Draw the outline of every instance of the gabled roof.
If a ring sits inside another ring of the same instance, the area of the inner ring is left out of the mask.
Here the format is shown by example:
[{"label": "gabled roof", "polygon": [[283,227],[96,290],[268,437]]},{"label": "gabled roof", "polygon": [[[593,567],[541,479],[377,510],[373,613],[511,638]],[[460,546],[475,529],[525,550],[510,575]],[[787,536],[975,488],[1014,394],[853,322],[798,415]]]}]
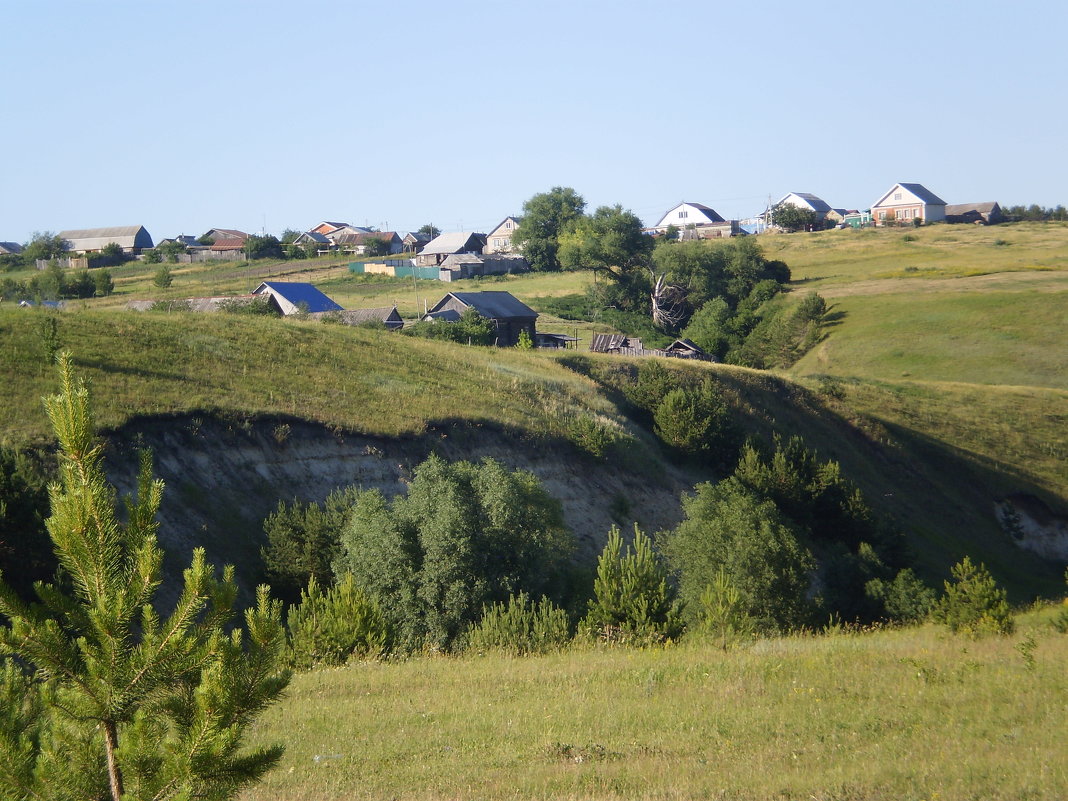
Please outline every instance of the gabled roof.
[{"label": "gabled roof", "polygon": [[373,232],[340,233],[334,232],[328,235],[328,239],[336,244],[363,244],[372,239],[380,239],[392,244],[395,240],[399,240],[397,233],[392,231],[377,231]]},{"label": "gabled roof", "polygon": [[795,192],[791,192],[779,201],[776,206],[781,204],[792,196],[802,199],[809,205],[812,210],[818,213],[825,213],[831,210],[829,204],[819,197],[811,193]]},{"label": "gabled roof", "polygon": [[491,319],[526,318],[536,318],[539,314],[516,298],[511,293],[504,291],[486,291],[482,292],[451,292],[441,300],[427,313],[432,314],[439,311],[444,304],[451,298],[458,300],[463,306],[473,308],[482,316]]},{"label": "gabled roof", "polygon": [[979,203],[971,203],[947,205],[946,210],[947,216],[960,215],[969,212],[976,212],[986,214],[993,212],[995,208],[1001,209],[997,202],[981,202]]},{"label": "gabled roof", "polygon": [[13,242],[8,242],[0,241],[0,254],[17,254],[22,252],[23,248],[19,243]]},{"label": "gabled roof", "polygon": [[520,222],[520,218],[510,215],[505,218],[490,230],[490,235],[495,233],[510,220],[513,224],[511,230],[514,230],[515,226]]},{"label": "gabled roof", "polygon": [[683,206],[687,206],[697,210],[703,214],[704,220],[695,220],[691,221],[687,219],[687,224],[718,223],[722,223],[727,221],[713,209],[703,204],[684,201],[673,207],[663,214],[655,228],[661,228],[674,222],[667,222],[667,218]]},{"label": "gabled roof", "polygon": [[236,229],[211,228],[200,237],[212,236],[216,239],[237,239],[244,240],[248,239],[249,234]]},{"label": "gabled roof", "polygon": [[305,304],[308,312],[342,311],[342,307],[324,294],[310,283],[294,282],[262,282],[252,294],[262,294],[266,292],[283,299],[295,306]]},{"label": "gabled roof", "polygon": [[485,246],[485,234],[470,232],[454,232],[442,234],[430,241],[423,249],[420,255],[450,254],[468,251],[481,251]]},{"label": "gabled roof", "polygon": [[324,235],[313,231],[309,231],[303,233],[294,240],[294,244],[299,244],[303,242],[310,241],[319,244],[331,244],[331,240]]},{"label": "gabled roof", "polygon": [[220,238],[215,240],[208,246],[209,250],[216,251],[234,251],[243,250],[245,246],[246,240],[238,238]]},{"label": "gabled roof", "polygon": [[872,204],[873,208],[880,205],[898,189],[899,187],[913,194],[924,203],[930,205],[946,205],[944,200],[943,200],[928,190],[922,185],[917,183],[897,183],[879,199],[876,203]]},{"label": "gabled roof", "polygon": [[371,322],[379,322],[391,329],[403,327],[403,321],[398,312],[396,306],[384,307],[343,310],[339,312],[314,313],[310,315],[315,318],[320,318],[328,314],[336,314],[342,323],[353,326]]},{"label": "gabled roof", "polygon": [[151,237],[142,225],[98,228],[92,229],[77,229],[61,231],[58,236],[71,243],[71,250],[99,250],[111,243],[115,243],[124,248],[149,248],[153,247]]}]

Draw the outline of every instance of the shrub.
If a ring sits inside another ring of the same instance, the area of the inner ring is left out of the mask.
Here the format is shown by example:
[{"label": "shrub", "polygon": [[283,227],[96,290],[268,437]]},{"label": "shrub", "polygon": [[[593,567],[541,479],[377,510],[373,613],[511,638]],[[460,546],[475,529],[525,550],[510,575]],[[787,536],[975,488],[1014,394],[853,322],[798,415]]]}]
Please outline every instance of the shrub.
[{"label": "shrub", "polygon": [[446,650],[476,621],[483,607],[522,591],[538,596],[561,597],[574,538],[564,524],[559,503],[550,497],[534,474],[523,471],[508,472],[498,461],[448,463],[434,455],[417,467],[406,493],[389,501],[377,490],[360,491],[342,536],[342,551],[335,563],[335,572],[349,572],[380,601],[404,648],[416,649],[423,647]]},{"label": "shrub", "polygon": [[666,444],[688,455],[709,454],[716,455],[722,463],[732,463],[737,453],[737,433],[727,405],[712,379],[706,379],[696,388],[676,388],[666,394],[654,412],[654,431]]},{"label": "shrub", "polygon": [[986,634],[1010,634],[1015,628],[1005,589],[998,588],[992,576],[982,564],[975,566],[967,556],[951,569],[952,581],[945,581],[945,593],[935,606],[934,615],[936,620],[946,625],[954,632],[976,637]]},{"label": "shrub", "polygon": [[500,651],[516,655],[535,653],[544,653],[564,647],[570,638],[567,614],[544,596],[537,604],[524,592],[509,597],[507,603],[496,603],[484,608],[481,620],[468,634],[467,648],[476,651]]},{"label": "shrub", "polygon": [[[1062,601],[1062,607],[1059,613],[1054,619],[1052,623],[1053,627],[1062,634],[1068,634],[1068,596]],[[1065,580],[1067,586],[1068,584],[1068,569],[1065,570]]]},{"label": "shrub", "polygon": [[173,281],[172,273],[169,267],[165,265],[161,265],[155,273],[153,279],[153,284],[158,288],[164,289],[170,287]]},{"label": "shrub", "polygon": [[756,628],[756,622],[746,610],[741,592],[732,582],[726,571],[721,568],[706,586],[699,599],[698,632],[718,640],[721,648],[726,649],[730,643],[753,634]]},{"label": "shrub", "polygon": [[619,528],[613,526],[609,533],[608,541],[599,559],[594,587],[595,597],[591,601],[581,627],[592,636],[611,643],[651,644],[677,638],[683,631],[681,606],[667,580],[667,574],[653,550],[651,540],[635,525],[634,542],[624,552]]},{"label": "shrub", "polygon": [[325,593],[313,576],[306,590],[302,592],[300,603],[291,607],[287,616],[287,625],[290,636],[290,655],[294,667],[305,669],[320,665],[341,665],[353,658],[372,658],[382,655],[388,647],[390,639],[388,624],[378,605],[362,588],[358,587],[350,573]]},{"label": "shrub", "polygon": [[935,590],[917,577],[910,567],[898,572],[893,581],[878,578],[870,580],[865,586],[865,591],[868,596],[882,603],[887,616],[891,619],[909,623],[915,623],[926,619],[934,607],[937,599]]}]

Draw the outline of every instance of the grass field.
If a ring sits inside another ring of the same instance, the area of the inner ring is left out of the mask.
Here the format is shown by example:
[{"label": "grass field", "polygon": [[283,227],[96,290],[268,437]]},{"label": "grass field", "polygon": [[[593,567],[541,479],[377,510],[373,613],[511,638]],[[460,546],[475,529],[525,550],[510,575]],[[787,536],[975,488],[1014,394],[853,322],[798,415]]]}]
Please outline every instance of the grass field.
[{"label": "grass field", "polygon": [[[679,799],[688,798],[907,801],[982,799],[1061,799],[1068,795],[1068,770],[1062,734],[1068,691],[1064,666],[1068,660],[1068,637],[1052,631],[1047,610],[1021,616],[1016,635],[973,641],[955,637],[936,627],[768,640],[726,652],[705,644],[648,650],[575,650],[538,658],[421,658],[397,664],[364,664],[296,676],[285,701],[267,710],[255,731],[256,743],[284,742],[288,750],[279,768],[241,798],[313,801],[338,798],[473,799]],[[1034,643],[1032,669],[1019,646],[1030,639]]]}]

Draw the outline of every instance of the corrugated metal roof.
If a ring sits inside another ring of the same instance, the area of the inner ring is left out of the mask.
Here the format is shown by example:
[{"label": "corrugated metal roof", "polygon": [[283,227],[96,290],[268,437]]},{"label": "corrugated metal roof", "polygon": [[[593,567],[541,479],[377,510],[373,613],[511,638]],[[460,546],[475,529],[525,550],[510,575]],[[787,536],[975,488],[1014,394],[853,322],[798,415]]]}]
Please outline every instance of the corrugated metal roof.
[{"label": "corrugated metal roof", "polygon": [[142,225],[135,226],[123,226],[88,229],[76,229],[61,231],[58,235],[71,243],[71,249],[76,251],[87,250],[98,250],[113,242],[126,249],[141,248],[149,248],[153,246],[151,237]]},{"label": "corrugated metal roof", "polygon": [[265,289],[291,303],[295,306],[305,304],[308,312],[342,311],[342,307],[311,284],[299,282],[263,282],[252,294],[262,294]]},{"label": "corrugated metal roof", "polygon": [[492,319],[505,319],[513,317],[538,317],[537,313],[516,298],[510,292],[500,291],[486,291],[482,292],[454,292],[449,294],[466,306],[475,308],[482,316]]},{"label": "corrugated metal roof", "polygon": [[[442,234],[429,242],[421,251],[421,255],[448,254],[470,251],[480,252],[485,245],[485,235],[471,232],[453,232]],[[476,239],[472,242],[472,238]]]}]

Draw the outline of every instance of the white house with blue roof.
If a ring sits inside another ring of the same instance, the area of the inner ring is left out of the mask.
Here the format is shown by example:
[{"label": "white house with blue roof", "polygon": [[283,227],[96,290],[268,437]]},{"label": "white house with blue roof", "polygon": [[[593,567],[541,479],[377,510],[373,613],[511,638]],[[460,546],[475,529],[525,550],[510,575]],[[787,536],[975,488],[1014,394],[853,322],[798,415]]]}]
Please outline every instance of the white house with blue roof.
[{"label": "white house with blue roof", "polygon": [[261,283],[253,292],[254,295],[269,295],[285,316],[301,313],[314,313],[334,311],[342,311],[343,307],[336,303],[310,283],[270,281]]}]

